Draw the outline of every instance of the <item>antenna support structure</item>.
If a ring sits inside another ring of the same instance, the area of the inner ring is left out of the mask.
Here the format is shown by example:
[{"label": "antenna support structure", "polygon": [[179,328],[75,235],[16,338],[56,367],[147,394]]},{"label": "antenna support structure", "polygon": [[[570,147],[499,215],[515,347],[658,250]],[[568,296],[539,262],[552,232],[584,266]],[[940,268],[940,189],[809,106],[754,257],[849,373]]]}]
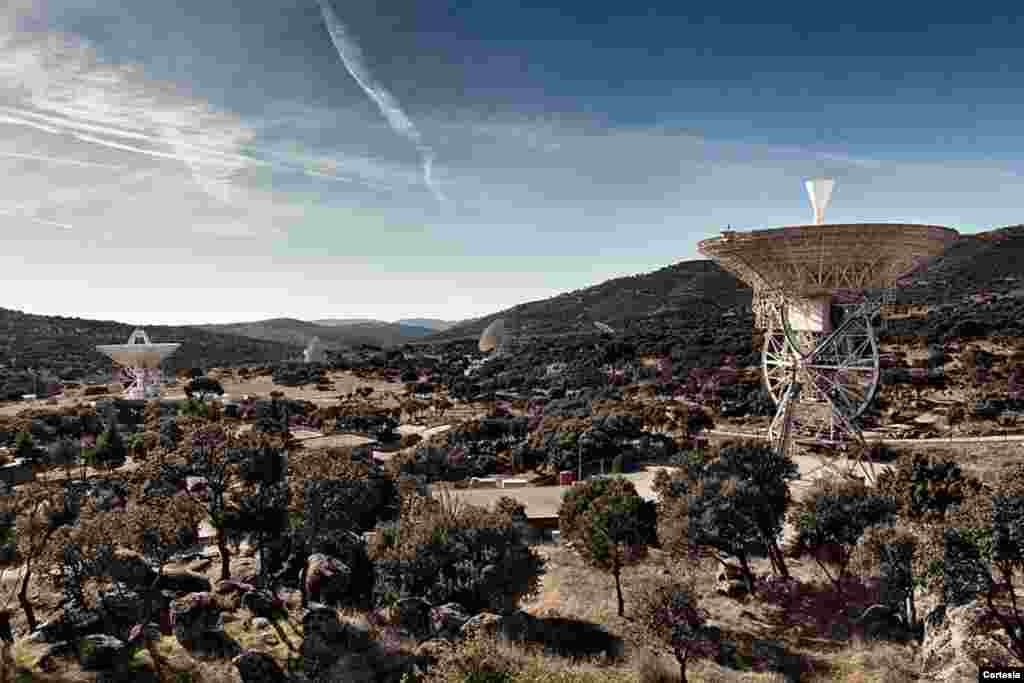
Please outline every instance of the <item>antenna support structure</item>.
[{"label": "antenna support structure", "polygon": [[161,362],[175,352],[182,345],[178,343],[152,343],[143,329],[135,329],[125,344],[113,345],[101,345],[96,347],[97,351],[111,358],[132,381],[124,392],[124,397],[130,400],[157,400],[161,397],[162,379],[160,367]]},{"label": "antenna support structure", "polygon": [[[721,237],[701,241],[697,249],[753,288],[754,326],[764,334],[761,363],[764,385],[778,408],[767,433],[776,451],[788,453],[793,443],[822,444],[846,450],[851,443],[856,444],[844,474],[851,475],[858,466],[872,482],[875,475],[865,467],[865,443],[860,420],[876,396],[881,382],[878,331],[894,298],[897,280],[919,270],[960,236],[955,230],[938,226],[906,224],[824,224],[824,214],[834,186],[832,179],[816,178],[805,182],[815,213],[815,224],[744,232],[726,230]],[[822,463],[835,471],[837,463],[826,460]]]}]

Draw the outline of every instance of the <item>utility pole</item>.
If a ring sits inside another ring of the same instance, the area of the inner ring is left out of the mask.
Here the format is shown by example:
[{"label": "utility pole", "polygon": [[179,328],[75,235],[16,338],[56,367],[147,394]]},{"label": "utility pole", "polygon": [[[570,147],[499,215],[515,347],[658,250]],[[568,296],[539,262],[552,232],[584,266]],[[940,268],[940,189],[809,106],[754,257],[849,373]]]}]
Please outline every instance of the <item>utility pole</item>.
[{"label": "utility pole", "polygon": [[582,445],[579,437],[577,441],[578,459],[578,472],[577,481],[582,482]]}]

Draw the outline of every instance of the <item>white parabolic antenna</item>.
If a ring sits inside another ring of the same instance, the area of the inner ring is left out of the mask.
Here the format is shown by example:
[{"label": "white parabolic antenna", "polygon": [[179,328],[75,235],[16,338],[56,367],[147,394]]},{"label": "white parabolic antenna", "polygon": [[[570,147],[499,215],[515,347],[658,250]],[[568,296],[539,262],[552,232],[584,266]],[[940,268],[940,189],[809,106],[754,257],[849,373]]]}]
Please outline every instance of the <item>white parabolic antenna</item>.
[{"label": "white parabolic antenna", "polygon": [[613,335],[615,334],[615,329],[605,323],[599,321],[595,321],[594,324],[597,329],[604,334]]},{"label": "white parabolic antenna", "polygon": [[109,357],[124,369],[134,380],[125,393],[128,399],[152,399],[160,397],[160,364],[180,347],[182,343],[152,343],[143,329],[135,329],[125,344],[95,346],[97,351]]},{"label": "white parabolic antenna", "polygon": [[504,318],[498,318],[488,325],[480,336],[478,347],[481,352],[489,352],[494,350],[500,346],[504,340],[505,334],[505,322]]},{"label": "white parabolic antenna", "polygon": [[805,186],[809,195],[815,214],[815,224],[820,225],[824,224],[824,213],[830,202],[835,183],[833,179],[822,177],[809,179],[805,181]]}]

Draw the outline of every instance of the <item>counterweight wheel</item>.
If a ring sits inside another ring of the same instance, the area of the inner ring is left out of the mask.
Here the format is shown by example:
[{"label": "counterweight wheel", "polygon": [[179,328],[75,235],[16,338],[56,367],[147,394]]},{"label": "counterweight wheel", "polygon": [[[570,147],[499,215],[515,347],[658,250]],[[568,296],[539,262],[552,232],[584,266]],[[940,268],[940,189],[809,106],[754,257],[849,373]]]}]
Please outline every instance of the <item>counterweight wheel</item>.
[{"label": "counterweight wheel", "polygon": [[[873,301],[864,302],[833,307],[833,331],[829,333],[798,331],[789,326],[786,302],[775,303],[764,337],[762,368],[766,387],[779,409],[768,434],[776,448],[782,435],[783,399],[794,378],[802,385],[800,395],[790,414],[790,433],[795,441],[846,443],[859,455],[863,453],[864,442],[856,422],[876,396],[880,377],[879,353],[872,320],[879,310]],[[826,461],[831,470],[836,463]]]}]

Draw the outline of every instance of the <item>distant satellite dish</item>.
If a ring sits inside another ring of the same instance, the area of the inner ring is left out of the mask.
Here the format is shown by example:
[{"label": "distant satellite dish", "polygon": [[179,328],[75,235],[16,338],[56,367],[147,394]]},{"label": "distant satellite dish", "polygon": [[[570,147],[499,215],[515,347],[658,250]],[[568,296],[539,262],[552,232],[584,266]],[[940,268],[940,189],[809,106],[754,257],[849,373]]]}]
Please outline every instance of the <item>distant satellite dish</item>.
[{"label": "distant satellite dish", "polygon": [[319,363],[324,361],[324,351],[320,339],[314,336],[303,353],[305,363]]},{"label": "distant satellite dish", "polygon": [[504,342],[506,334],[504,318],[498,318],[491,323],[483,332],[480,337],[478,347],[481,352],[489,352],[495,350]]},{"label": "distant satellite dish", "polygon": [[610,326],[604,323],[599,321],[595,321],[594,324],[597,329],[604,334],[611,335],[615,335],[615,330]]}]

